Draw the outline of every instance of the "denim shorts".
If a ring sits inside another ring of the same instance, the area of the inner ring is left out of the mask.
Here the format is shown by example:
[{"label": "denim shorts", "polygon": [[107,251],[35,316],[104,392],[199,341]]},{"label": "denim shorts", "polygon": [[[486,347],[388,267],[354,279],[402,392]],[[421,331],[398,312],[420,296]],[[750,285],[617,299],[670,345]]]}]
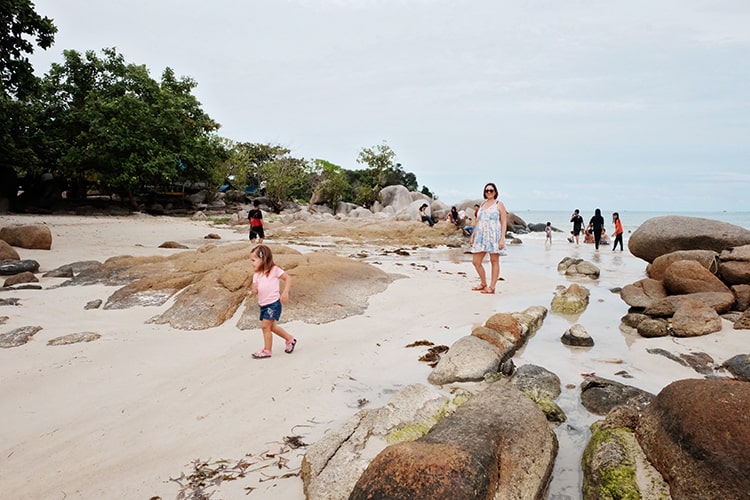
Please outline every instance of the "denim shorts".
[{"label": "denim shorts", "polygon": [[280,299],[270,304],[260,306],[260,313],[259,318],[261,321],[265,320],[269,320],[278,321],[280,318],[282,310],[282,305]]}]

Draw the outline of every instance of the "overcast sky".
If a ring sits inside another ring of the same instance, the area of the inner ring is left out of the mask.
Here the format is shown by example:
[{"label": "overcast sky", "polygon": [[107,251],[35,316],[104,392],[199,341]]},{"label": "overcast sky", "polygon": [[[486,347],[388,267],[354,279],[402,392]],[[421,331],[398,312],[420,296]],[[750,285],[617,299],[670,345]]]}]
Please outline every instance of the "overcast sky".
[{"label": "overcast sky", "polygon": [[146,64],[155,80],[167,66],[199,83],[195,93],[206,112],[222,125],[219,134],[237,141],[283,144],[297,157],[325,159],[348,169],[363,168],[355,162],[360,149],[387,142],[404,168],[447,203],[480,197],[485,182],[496,182],[509,210],[533,209],[632,210],[689,211],[750,210],[750,2],[746,0],[517,0],[117,0],[35,0],[37,13],[53,18],[59,30],[54,47],[33,57],[38,74],[46,72],[51,62],[61,62],[63,49],[83,51],[115,46],[129,63]]}]

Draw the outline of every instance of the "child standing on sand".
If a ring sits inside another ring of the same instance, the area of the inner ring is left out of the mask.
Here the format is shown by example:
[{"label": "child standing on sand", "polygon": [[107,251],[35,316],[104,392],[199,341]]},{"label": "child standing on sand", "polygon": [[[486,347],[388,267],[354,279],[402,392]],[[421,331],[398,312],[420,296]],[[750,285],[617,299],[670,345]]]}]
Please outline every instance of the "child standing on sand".
[{"label": "child standing on sand", "polygon": [[545,241],[545,245],[549,244],[550,246],[552,243],[552,229],[551,222],[547,222],[545,229],[546,237]]},{"label": "child standing on sand", "polygon": [[[271,250],[265,245],[258,245],[251,252],[251,260],[254,271],[252,286],[252,292],[256,295],[260,308],[260,318],[264,341],[264,348],[251,355],[257,359],[270,358],[272,354],[273,333],[286,340],[285,353],[292,353],[296,345],[297,340],[277,324],[282,312],[282,303],[288,303],[292,279],[286,272],[274,263]],[[284,282],[284,289],[280,293],[280,280]]]}]

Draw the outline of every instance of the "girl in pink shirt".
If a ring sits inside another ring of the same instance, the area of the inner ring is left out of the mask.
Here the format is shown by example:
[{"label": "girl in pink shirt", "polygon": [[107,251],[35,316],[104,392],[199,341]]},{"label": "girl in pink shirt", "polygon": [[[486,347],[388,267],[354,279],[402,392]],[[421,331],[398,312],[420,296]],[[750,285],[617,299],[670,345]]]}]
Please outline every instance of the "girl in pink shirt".
[{"label": "girl in pink shirt", "polygon": [[[251,252],[251,260],[254,271],[252,286],[252,292],[256,295],[260,308],[260,318],[264,341],[264,348],[257,352],[252,354],[253,358],[260,359],[271,357],[272,351],[273,333],[281,337],[286,341],[285,352],[292,353],[296,345],[296,339],[276,323],[281,317],[282,305],[288,302],[292,279],[287,273],[278,266],[274,264],[271,249],[265,245],[258,245]],[[284,290],[280,292],[280,280],[285,282]]]}]

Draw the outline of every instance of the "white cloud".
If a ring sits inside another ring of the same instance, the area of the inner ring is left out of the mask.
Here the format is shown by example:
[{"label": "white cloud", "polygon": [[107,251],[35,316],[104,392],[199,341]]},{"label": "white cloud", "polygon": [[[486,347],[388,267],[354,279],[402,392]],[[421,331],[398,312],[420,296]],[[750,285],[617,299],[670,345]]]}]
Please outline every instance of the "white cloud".
[{"label": "white cloud", "polygon": [[[116,45],[128,61],[147,65],[156,76],[167,65],[199,82],[196,93],[209,114],[225,126],[220,132],[236,140],[285,143],[299,156],[323,158],[353,169],[358,150],[388,140],[406,169],[445,200],[471,198],[488,179],[504,185],[507,193],[532,207],[566,203],[565,198],[601,204],[618,196],[621,209],[701,204],[706,209],[745,204],[750,128],[750,4],[743,0],[581,1],[577,2],[460,0],[413,1],[401,0],[257,0],[250,2],[180,0],[101,2],[74,0],[37,0],[37,11],[54,18],[61,32],[51,54],[34,60],[59,60],[63,47],[84,50]],[[702,190],[686,172],[722,172],[707,176],[725,187]]]}]

